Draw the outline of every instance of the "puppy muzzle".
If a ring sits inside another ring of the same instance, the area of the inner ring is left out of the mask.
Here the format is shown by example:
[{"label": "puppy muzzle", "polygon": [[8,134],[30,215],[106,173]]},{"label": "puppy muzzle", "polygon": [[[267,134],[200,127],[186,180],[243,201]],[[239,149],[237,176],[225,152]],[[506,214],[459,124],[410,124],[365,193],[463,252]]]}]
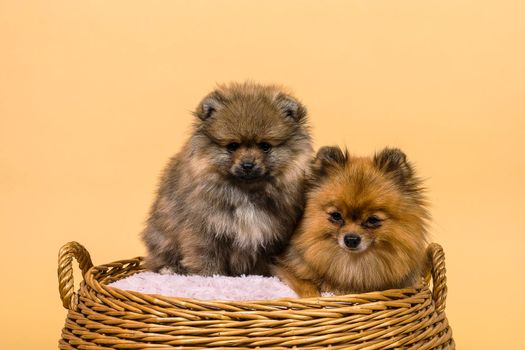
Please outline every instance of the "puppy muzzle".
[{"label": "puppy muzzle", "polygon": [[339,236],[338,242],[341,247],[347,250],[354,252],[358,252],[366,250],[372,242],[370,238],[354,232],[350,232]]},{"label": "puppy muzzle", "polygon": [[355,234],[348,234],[343,237],[343,241],[346,247],[353,250],[358,249],[361,243],[361,238],[359,235]]},{"label": "puppy muzzle", "polygon": [[238,178],[244,180],[250,181],[259,179],[263,177],[264,173],[263,169],[256,164],[252,162],[244,162],[237,166],[233,170],[233,175]]}]

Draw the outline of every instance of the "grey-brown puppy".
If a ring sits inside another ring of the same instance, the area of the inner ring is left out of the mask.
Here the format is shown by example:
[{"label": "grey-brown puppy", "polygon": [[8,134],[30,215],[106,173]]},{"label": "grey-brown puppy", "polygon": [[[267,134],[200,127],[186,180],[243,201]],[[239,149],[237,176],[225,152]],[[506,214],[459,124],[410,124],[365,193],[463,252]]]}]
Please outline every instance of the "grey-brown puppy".
[{"label": "grey-brown puppy", "polygon": [[277,86],[267,86],[251,83],[223,85],[204,98],[197,108],[193,133],[180,152],[171,159],[162,177],[156,200],[153,204],[143,237],[148,249],[146,267],[155,271],[167,269],[174,272],[207,275],[269,274],[269,264],[272,258],[282,250],[294,229],[303,211],[305,180],[308,176],[313,152],[306,117],[306,110],[300,102]]}]

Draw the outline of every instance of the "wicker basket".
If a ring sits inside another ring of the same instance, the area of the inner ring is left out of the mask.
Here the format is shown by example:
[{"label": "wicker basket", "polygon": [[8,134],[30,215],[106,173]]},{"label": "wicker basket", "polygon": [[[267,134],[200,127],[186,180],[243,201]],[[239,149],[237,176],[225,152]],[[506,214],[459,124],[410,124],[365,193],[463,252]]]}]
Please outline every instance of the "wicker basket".
[{"label": "wicker basket", "polygon": [[[185,349],[214,348],[318,349],[328,347],[336,349],[454,349],[455,346],[444,310],[447,291],[443,250],[438,244],[431,244],[427,250],[432,268],[428,281],[415,288],[383,291],[361,294],[316,298],[292,298],[249,302],[211,301],[151,295],[121,290],[106,284],[141,271],[141,257],[93,267],[88,251],[83,246],[73,241],[63,246],[60,251],[58,271],[60,295],[64,306],[68,312],[59,345],[60,349],[156,349],[178,348]],[[77,293],[74,292],[72,259],[77,259],[84,278]],[[429,287],[431,277],[433,286],[431,291]]]}]

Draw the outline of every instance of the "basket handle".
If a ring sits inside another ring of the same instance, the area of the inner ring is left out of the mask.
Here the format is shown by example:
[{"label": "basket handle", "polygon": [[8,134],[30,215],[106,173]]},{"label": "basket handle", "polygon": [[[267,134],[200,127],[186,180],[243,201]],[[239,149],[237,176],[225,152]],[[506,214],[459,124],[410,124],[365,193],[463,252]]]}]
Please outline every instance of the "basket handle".
[{"label": "basket handle", "polygon": [[93,265],[89,253],[80,243],[72,241],[66,244],[59,249],[58,260],[58,267],[57,271],[59,284],[59,291],[63,306],[68,310],[72,310],[76,308],[77,300],[77,296],[74,291],[73,268],[73,257],[77,260],[83,277]]},{"label": "basket handle", "polygon": [[440,313],[445,311],[447,291],[445,261],[445,257],[443,249],[439,244],[435,243],[431,243],[427,249],[427,255],[429,259],[430,265],[432,281],[433,286],[432,289],[433,298],[435,306],[436,311]]}]

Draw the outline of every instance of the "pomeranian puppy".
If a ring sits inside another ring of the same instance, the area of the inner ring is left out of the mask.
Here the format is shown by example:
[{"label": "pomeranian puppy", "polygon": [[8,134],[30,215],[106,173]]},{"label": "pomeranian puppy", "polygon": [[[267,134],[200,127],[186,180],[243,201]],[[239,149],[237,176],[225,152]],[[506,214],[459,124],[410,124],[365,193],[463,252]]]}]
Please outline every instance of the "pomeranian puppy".
[{"label": "pomeranian puppy", "polygon": [[244,274],[270,275],[269,265],[273,257],[281,252],[295,229],[304,207],[305,180],[309,175],[313,154],[305,107],[294,97],[277,86],[265,86],[253,83],[233,84],[219,87],[204,98],[195,111],[195,121],[192,134],[180,152],[171,159],[161,179],[156,199],[153,203],[143,236],[148,252],[145,262],[146,268],[156,271],[186,274],[212,275],[216,274],[234,276]]},{"label": "pomeranian puppy", "polygon": [[317,154],[312,171],[313,185],[308,194],[304,215],[285,253],[274,268],[274,272],[301,297],[319,296],[321,292],[332,292],[337,294],[356,293],[412,286],[416,283],[426,268],[425,250],[427,243],[426,223],[429,217],[421,183],[403,152],[398,149],[385,149],[371,158],[352,157],[337,147],[322,147]]}]

